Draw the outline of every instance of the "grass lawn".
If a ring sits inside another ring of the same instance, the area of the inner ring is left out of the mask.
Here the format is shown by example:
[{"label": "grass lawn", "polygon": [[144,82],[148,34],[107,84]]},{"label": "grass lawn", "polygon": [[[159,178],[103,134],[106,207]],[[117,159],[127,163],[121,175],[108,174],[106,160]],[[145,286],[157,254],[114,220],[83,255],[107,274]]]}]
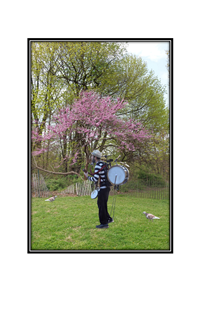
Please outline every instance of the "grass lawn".
[{"label": "grass lawn", "polygon": [[[132,193],[126,194],[116,194],[116,203],[114,217],[114,223],[110,223],[108,229],[97,229],[95,225],[99,224],[98,214],[97,199],[93,200],[89,196],[75,197],[68,196],[64,197],[59,197],[53,202],[45,202],[45,198],[32,198],[31,221],[31,250],[122,250],[170,250],[169,245],[169,200],[143,199],[133,197]],[[152,213],[161,219],[150,221],[141,213],[144,211]],[[113,194],[111,194],[108,203],[108,211],[111,212]]]}]

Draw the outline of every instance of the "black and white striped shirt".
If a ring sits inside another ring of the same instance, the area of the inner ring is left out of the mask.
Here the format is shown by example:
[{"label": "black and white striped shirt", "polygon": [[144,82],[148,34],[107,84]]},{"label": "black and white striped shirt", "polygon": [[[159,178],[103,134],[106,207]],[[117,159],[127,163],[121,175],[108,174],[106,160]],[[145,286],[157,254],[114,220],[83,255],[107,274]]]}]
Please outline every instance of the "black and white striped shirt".
[{"label": "black and white striped shirt", "polygon": [[100,188],[102,189],[106,188],[106,182],[105,169],[107,168],[103,168],[103,170],[99,171],[99,170],[106,164],[100,161],[96,163],[95,168],[94,175],[91,177],[88,176],[88,180],[92,181],[96,183],[98,182],[99,176],[100,178]]}]

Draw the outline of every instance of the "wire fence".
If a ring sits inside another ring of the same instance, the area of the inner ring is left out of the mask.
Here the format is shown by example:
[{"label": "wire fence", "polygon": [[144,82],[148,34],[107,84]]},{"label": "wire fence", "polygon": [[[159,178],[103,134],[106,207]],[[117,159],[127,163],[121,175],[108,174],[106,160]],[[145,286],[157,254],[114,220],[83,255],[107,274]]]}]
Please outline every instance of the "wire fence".
[{"label": "wire fence", "polygon": [[74,184],[69,186],[64,190],[64,193],[73,194],[75,193],[75,185]]},{"label": "wire fence", "polygon": [[38,174],[33,173],[32,176],[32,182],[31,186],[32,190],[32,195],[36,197],[49,197],[50,192],[46,185],[44,177],[38,172]]},{"label": "wire fence", "polygon": [[167,186],[163,188],[152,187],[148,187],[143,190],[138,189],[134,190],[132,190],[132,194],[134,197],[141,198],[146,198],[162,200],[168,200],[169,198],[169,186]]},{"label": "wire fence", "polygon": [[[165,184],[167,185],[164,187],[144,187],[143,189],[139,188],[128,190],[127,191],[131,192],[134,197],[140,198],[144,198],[157,199],[162,200],[169,199],[169,184]],[[88,181],[84,181],[84,182],[77,183],[74,185],[69,186],[64,192],[68,194],[74,194],[78,196],[92,195],[90,193],[94,190],[94,186],[92,182]],[[117,191],[121,192],[124,190],[121,190],[121,186],[117,186]],[[111,186],[111,191],[113,190],[114,186]]]},{"label": "wire fence", "polygon": [[79,196],[91,195],[91,194],[93,186],[93,183],[90,181],[87,180],[81,183],[76,183],[75,187],[75,191],[78,197]]},{"label": "wire fence", "polygon": [[[127,192],[132,193],[132,196],[139,198],[144,198],[157,199],[162,200],[169,199],[169,183],[162,187],[157,186],[148,184],[149,185],[143,185],[139,182],[135,180],[134,185],[127,183],[123,186],[117,186],[117,191],[121,193]],[[65,189],[60,192],[61,195],[66,196],[64,195],[90,196],[92,191],[95,189],[93,182],[87,180],[85,181],[76,183],[69,186]],[[50,197],[50,192],[47,187],[44,177],[38,172],[38,174],[34,173],[32,175],[32,196],[37,197]],[[111,187],[111,191],[114,189]]]},{"label": "wire fence", "polygon": [[73,184],[69,186],[60,193],[63,195],[67,194],[72,195],[83,196],[87,195],[91,195],[91,193],[93,190],[93,183],[90,181],[87,180],[85,181]]}]

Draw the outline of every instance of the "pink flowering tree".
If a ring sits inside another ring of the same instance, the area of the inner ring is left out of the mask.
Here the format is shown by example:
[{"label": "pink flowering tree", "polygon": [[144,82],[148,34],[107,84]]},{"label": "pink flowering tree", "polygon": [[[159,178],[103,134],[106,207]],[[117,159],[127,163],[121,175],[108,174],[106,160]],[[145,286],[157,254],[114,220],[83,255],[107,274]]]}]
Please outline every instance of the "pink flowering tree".
[{"label": "pink flowering tree", "polygon": [[59,110],[57,114],[54,116],[52,124],[46,127],[46,133],[45,131],[41,137],[33,125],[32,138],[33,144],[38,145],[39,141],[41,147],[33,152],[34,156],[38,155],[49,150],[57,153],[61,145],[62,147],[62,161],[67,161],[71,167],[72,166],[79,161],[81,157],[85,157],[87,163],[89,162],[90,154],[93,149],[98,149],[102,151],[107,147],[111,146],[120,152],[123,151],[135,151],[135,146],[137,142],[143,142],[149,138],[150,136],[141,123],[137,122],[132,119],[126,120],[116,114],[126,107],[126,102],[119,99],[114,100],[109,97],[101,97],[99,94],[92,91],[86,91],[81,93],[79,98],[75,100],[73,104]]}]

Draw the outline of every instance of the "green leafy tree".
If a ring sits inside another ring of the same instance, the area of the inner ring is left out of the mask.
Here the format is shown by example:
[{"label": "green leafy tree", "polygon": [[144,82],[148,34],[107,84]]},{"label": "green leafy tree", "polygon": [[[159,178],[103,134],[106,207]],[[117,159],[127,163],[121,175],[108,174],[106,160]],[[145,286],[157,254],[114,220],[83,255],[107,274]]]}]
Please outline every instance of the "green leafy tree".
[{"label": "green leafy tree", "polygon": [[56,66],[56,74],[57,78],[63,79],[69,91],[78,97],[81,90],[87,90],[96,89],[101,87],[102,83],[108,82],[104,79],[106,79],[111,81],[111,77],[115,70],[115,66],[121,59],[125,51],[124,44],[117,43],[113,42],[62,42],[58,43],[58,56],[55,62]]},{"label": "green leafy tree", "polygon": [[[118,116],[126,120],[133,119],[137,120],[142,123],[156,137],[161,133],[167,121],[164,97],[165,88],[161,84],[153,72],[148,71],[146,64],[142,59],[132,55],[126,54],[125,43],[108,42],[82,41],[78,42],[71,41],[67,42],[32,42],[32,71],[31,75],[32,97],[31,103],[33,124],[38,130],[39,135],[43,135],[47,130],[47,125],[53,124],[53,116],[56,111],[67,105],[72,106],[74,99],[79,97],[81,91],[96,91],[102,96],[110,96],[114,100],[118,97],[127,100],[127,106],[122,110],[118,110]],[[63,132],[58,147],[58,154],[61,159],[65,159],[66,155],[70,154],[81,137],[75,126],[75,130],[68,139],[67,144],[67,131]],[[112,150],[120,143],[116,139],[108,140],[108,131],[100,132],[101,145],[95,142],[93,148],[99,147],[103,151],[106,147]],[[153,147],[149,144],[145,144],[140,150],[144,149],[140,157],[134,153],[130,152],[124,154],[124,157],[130,159],[141,159],[143,162],[143,154],[150,153]],[[41,140],[39,139],[34,147],[41,148]],[[46,157],[46,167],[48,164],[48,158],[49,154],[47,152]],[[69,170],[64,161],[64,171]],[[83,162],[81,151],[78,158]],[[79,126],[80,122],[74,125]]]},{"label": "green leafy tree", "polygon": [[[46,131],[46,125],[51,123],[53,114],[57,109],[61,107],[65,100],[65,94],[62,88],[62,83],[55,76],[55,65],[56,53],[58,48],[57,44],[50,45],[49,43],[43,42],[33,42],[31,49],[31,100],[32,122],[33,126],[37,128],[40,136]],[[33,145],[33,149],[41,147],[41,141],[37,141],[36,145]],[[48,163],[48,158],[49,154],[47,152],[46,157],[46,166]],[[44,163],[44,157],[43,160]]]}]

